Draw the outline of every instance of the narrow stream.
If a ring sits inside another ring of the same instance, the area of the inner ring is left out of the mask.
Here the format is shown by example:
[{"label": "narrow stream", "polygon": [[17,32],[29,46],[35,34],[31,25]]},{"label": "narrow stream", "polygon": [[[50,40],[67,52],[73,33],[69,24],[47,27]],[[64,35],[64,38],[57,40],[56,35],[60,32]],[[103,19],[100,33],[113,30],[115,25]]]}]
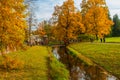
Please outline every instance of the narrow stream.
[{"label": "narrow stream", "polygon": [[70,80],[119,80],[117,78],[109,74],[104,70],[100,68],[97,66],[89,66],[84,64],[81,60],[66,53],[65,52],[65,47],[63,46],[59,47],[53,47],[53,53],[55,57],[59,60],[65,65],[66,65],[66,66],[70,73]]}]

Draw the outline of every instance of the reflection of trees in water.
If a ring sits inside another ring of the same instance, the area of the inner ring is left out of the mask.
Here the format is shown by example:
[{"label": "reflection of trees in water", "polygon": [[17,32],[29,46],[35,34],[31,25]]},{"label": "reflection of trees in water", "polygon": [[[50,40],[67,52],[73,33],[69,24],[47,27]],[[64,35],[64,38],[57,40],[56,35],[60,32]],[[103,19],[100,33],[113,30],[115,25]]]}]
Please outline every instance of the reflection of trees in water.
[{"label": "reflection of trees in water", "polygon": [[74,56],[72,56],[67,53],[65,53],[65,47],[60,47],[59,51],[58,49],[58,54],[60,55],[60,59],[59,60],[66,65],[67,68],[70,72],[71,80],[116,80],[115,78],[109,79],[108,76],[108,74],[104,71],[106,70],[104,70],[97,65],[91,66],[89,66],[84,63],[82,62],[84,61],[82,61],[76,57]]}]

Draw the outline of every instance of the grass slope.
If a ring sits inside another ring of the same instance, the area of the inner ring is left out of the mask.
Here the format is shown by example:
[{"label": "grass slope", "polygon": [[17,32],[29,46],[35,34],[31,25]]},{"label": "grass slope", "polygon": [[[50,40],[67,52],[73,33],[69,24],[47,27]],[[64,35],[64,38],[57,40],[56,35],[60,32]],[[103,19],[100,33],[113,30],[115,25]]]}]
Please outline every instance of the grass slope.
[{"label": "grass slope", "polygon": [[[107,37],[105,38],[106,42],[107,43],[120,43],[120,37]],[[96,39],[95,42],[102,42],[100,40],[100,39],[97,41]]]},{"label": "grass slope", "polygon": [[118,77],[120,78],[120,44],[106,43],[80,43],[76,44],[73,44],[69,46],[71,47],[87,57],[91,58],[90,59],[103,67],[108,71],[112,73]]},{"label": "grass slope", "polygon": [[106,37],[106,42],[111,42],[116,43],[114,42],[120,43],[120,37],[108,37],[107,39]]},{"label": "grass slope", "polygon": [[[48,64],[47,60],[48,56],[48,52],[46,47],[38,46],[34,46],[36,47],[32,47],[26,51],[21,51],[13,53],[7,54],[9,55],[13,57],[13,58],[16,57],[17,57],[17,59],[24,61],[24,65],[25,64],[23,69],[19,70],[9,70],[11,71],[5,70],[0,68],[0,80],[48,80],[48,75],[47,71],[48,71],[47,67],[48,69],[47,62]],[[0,65],[2,61],[2,58],[0,55]]]},{"label": "grass slope", "polygon": [[50,54],[48,55],[50,56],[49,59],[50,62],[49,63],[50,66],[49,67],[50,70],[49,75],[51,79],[52,80],[69,80],[69,76],[70,78],[69,73],[69,72],[66,68],[66,66],[59,61],[51,52],[52,49],[49,47],[48,46],[48,50]]}]

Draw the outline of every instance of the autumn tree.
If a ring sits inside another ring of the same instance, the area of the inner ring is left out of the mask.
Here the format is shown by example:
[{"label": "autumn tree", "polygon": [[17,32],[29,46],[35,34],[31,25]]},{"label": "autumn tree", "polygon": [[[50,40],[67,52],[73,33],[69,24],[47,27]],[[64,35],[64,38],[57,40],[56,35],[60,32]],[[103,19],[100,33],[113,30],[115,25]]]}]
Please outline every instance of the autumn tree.
[{"label": "autumn tree", "polygon": [[26,28],[26,36],[25,41],[28,41],[30,46],[31,41],[31,35],[35,35],[33,34],[34,32],[33,28],[34,29],[36,29],[38,25],[37,24],[37,20],[35,15],[35,11],[37,7],[35,6],[35,2],[37,1],[34,0],[24,0],[24,3],[27,5],[26,12],[28,15],[26,19],[27,20],[28,28]]},{"label": "autumn tree", "polygon": [[67,46],[69,44],[69,40],[71,39],[75,39],[78,35],[77,32],[80,31],[78,32],[82,32],[84,31],[84,27],[82,23],[81,24],[82,19],[81,14],[79,11],[77,11],[74,5],[74,1],[72,0],[68,0],[64,2],[62,6],[57,6],[57,10],[56,8],[53,14],[53,17],[55,17],[56,22],[54,26],[55,26],[54,29],[54,33],[56,38],[65,42],[63,43]]},{"label": "autumn tree", "polygon": [[45,22],[44,29],[48,38],[49,42],[52,38],[52,29],[53,27],[50,21],[50,20],[46,21]]},{"label": "autumn tree", "polygon": [[26,14],[24,12],[26,8],[26,7],[23,2],[25,1],[21,0],[14,0],[16,1],[12,0],[0,0],[0,47],[1,51],[2,51],[7,48],[9,47],[11,49],[16,49],[22,45],[24,40],[25,32],[26,31],[24,31],[27,25],[26,26],[26,22],[25,20]]},{"label": "autumn tree", "polygon": [[37,31],[37,34],[41,36],[39,37],[44,37],[44,36],[46,33],[44,29],[44,21],[40,23],[39,23]]},{"label": "autumn tree", "polygon": [[109,18],[108,14],[109,14],[108,8],[106,4],[105,0],[83,0],[81,4],[82,9],[82,13],[83,15],[81,16],[84,16],[84,21],[83,19],[85,27],[87,35],[88,34],[95,35],[97,37],[101,38],[106,37],[104,36],[109,34],[111,29],[111,25],[113,25],[113,23]]}]

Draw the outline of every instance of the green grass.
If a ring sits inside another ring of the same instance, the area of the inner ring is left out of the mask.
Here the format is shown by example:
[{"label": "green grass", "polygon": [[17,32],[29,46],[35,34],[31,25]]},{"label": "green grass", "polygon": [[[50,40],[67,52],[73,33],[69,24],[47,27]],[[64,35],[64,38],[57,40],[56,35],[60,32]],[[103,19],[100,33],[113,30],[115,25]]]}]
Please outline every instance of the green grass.
[{"label": "green grass", "polygon": [[116,42],[120,42],[120,37],[108,37],[110,38],[106,38],[106,42],[114,42],[112,43]]},{"label": "green grass", "polygon": [[56,41],[49,41],[49,44],[47,45],[58,45],[56,44],[60,45],[58,44],[64,44],[64,42]]},{"label": "green grass", "polygon": [[60,62],[53,56],[51,56],[50,64],[50,68],[51,72],[50,70],[51,79],[54,80],[69,80],[69,72],[64,65]]},{"label": "green grass", "polygon": [[[106,37],[105,39],[107,43],[120,43],[120,37]],[[96,40],[93,42],[101,42],[100,39],[98,41]]]},{"label": "green grass", "polygon": [[80,59],[82,63],[84,63],[89,66],[94,66],[94,63],[89,59],[81,54],[77,51],[70,47],[66,47],[69,49],[69,54],[71,54],[71,55]]},{"label": "green grass", "polygon": [[[23,68],[19,70],[8,70],[10,71],[3,69],[0,68],[0,80],[48,80],[48,72],[47,74],[48,70],[48,66],[47,64],[48,62],[47,63],[48,58],[47,60],[48,56],[48,52],[46,47],[37,46],[29,48],[27,51],[21,51],[8,54],[8,55],[13,57],[14,59],[14,57],[24,62],[24,68]],[[0,65],[2,61],[3,60],[1,56],[0,57]]]},{"label": "green grass", "polygon": [[2,64],[1,66],[3,60],[4,60],[2,56],[0,56],[0,80],[48,80],[48,78],[51,78],[51,80],[69,80],[69,72],[64,65],[55,58],[51,52],[51,49],[43,46],[35,46],[30,48],[26,51],[20,51],[7,54],[7,56],[8,56],[14,60],[16,57],[16,61],[17,60],[24,62],[24,67],[22,69],[10,70],[2,68]]},{"label": "green grass", "polygon": [[79,44],[74,44],[70,45],[71,47],[79,52],[85,56],[89,58],[93,61],[101,66],[111,73],[115,75],[120,78],[120,44],[106,43],[77,43]]},{"label": "green grass", "polygon": [[[69,72],[66,68],[65,65],[63,65],[60,61],[56,60],[58,59],[54,57],[53,54],[49,54],[50,56],[49,60],[50,58],[50,72],[51,80],[69,80]],[[48,50],[51,51],[51,48],[48,48]],[[52,52],[50,52],[50,53],[51,53]]]}]

